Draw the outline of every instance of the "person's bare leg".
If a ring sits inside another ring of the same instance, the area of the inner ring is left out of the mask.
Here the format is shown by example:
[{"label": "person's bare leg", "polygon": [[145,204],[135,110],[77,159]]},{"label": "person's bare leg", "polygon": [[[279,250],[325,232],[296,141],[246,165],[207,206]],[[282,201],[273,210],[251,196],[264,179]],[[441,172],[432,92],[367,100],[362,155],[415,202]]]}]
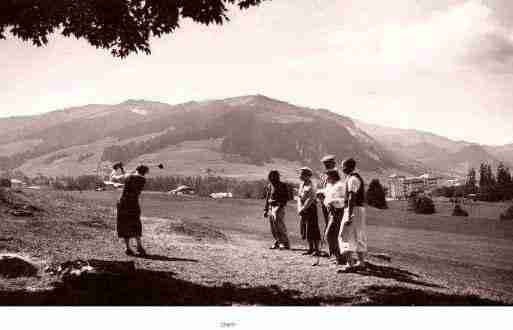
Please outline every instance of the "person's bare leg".
[{"label": "person's bare leg", "polygon": [[314,245],[312,240],[308,240],[308,250],[302,254],[304,255],[308,255],[313,253],[314,251]]},{"label": "person's bare leg", "polygon": [[135,238],[137,243],[137,251],[142,255],[146,255],[146,251],[144,249],[142,245],[141,237],[139,236]]},{"label": "person's bare leg", "polygon": [[134,254],[134,253],[130,247],[130,238],[128,237],[124,237],[124,242],[126,247],[125,254],[131,256],[135,255]]},{"label": "person's bare leg", "polygon": [[358,260],[356,264],[354,265],[357,267],[361,267],[365,266],[365,259],[366,253],[364,252],[357,252],[357,256]]},{"label": "person's bare leg", "polygon": [[319,246],[319,242],[320,241],[317,240],[313,241],[313,251],[314,249],[313,255],[316,256],[320,254]]}]

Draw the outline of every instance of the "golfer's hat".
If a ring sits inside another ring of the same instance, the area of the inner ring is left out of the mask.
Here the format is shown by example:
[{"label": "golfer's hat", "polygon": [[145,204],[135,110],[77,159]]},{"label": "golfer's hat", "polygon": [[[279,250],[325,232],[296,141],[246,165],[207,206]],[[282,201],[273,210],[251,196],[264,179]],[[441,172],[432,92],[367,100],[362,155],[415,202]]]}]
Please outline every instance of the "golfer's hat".
[{"label": "golfer's hat", "polygon": [[307,167],[302,167],[297,170],[301,173],[299,174],[302,174],[304,173],[310,176],[314,175],[313,174],[313,172],[311,168]]},{"label": "golfer's hat", "polygon": [[324,162],[335,161],[335,156],[333,155],[328,155],[324,156],[321,160],[321,162],[326,163]]},{"label": "golfer's hat", "polygon": [[114,170],[119,169],[117,168],[122,168],[123,166],[122,162],[117,162],[113,164],[112,167]]}]

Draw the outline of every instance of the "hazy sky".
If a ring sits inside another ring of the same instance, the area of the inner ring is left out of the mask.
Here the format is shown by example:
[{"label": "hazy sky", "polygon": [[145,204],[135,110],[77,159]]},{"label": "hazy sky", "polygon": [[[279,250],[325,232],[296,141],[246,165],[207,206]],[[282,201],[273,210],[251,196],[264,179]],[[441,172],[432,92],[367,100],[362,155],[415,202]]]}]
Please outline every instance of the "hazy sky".
[{"label": "hazy sky", "polygon": [[130,98],[139,98],[170,103],[228,97],[258,93],[300,105],[327,109],[372,123],[404,128],[422,129],[452,138],[490,144],[513,143],[513,0],[393,0],[387,1],[365,0],[275,0],[244,12],[234,11],[230,23],[221,27],[205,27],[184,22],[179,32],[152,41],[152,55],[133,55],[124,60],[111,57],[108,51],[95,49],[83,41],[54,37],[46,48],[37,48],[16,39],[0,41],[0,116],[31,114],[91,103],[118,103]]}]

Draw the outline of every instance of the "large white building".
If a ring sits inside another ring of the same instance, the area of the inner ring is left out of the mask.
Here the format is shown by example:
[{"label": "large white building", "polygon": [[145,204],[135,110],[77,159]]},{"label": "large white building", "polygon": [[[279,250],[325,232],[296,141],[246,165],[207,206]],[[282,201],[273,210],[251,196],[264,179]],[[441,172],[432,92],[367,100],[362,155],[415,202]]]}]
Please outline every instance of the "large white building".
[{"label": "large white building", "polygon": [[387,197],[395,200],[405,199],[412,193],[417,192],[419,193],[428,191],[440,185],[441,177],[433,176],[429,174],[424,174],[420,176],[416,177],[407,177],[400,175],[393,174],[389,177],[388,182],[388,188]]}]

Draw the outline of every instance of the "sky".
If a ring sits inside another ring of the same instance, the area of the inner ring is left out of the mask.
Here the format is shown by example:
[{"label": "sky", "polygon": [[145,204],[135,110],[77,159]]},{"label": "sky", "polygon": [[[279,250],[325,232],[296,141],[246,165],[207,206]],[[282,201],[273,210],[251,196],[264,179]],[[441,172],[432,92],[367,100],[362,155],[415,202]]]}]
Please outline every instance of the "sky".
[{"label": "sky", "polygon": [[222,26],[201,26],[184,20],[176,33],[151,41],[152,55],[132,55],[125,59],[113,58],[107,50],[98,50],[82,40],[69,39],[54,35],[47,47],[39,48],[14,38],[0,41],[0,117],[35,114],[85,104],[117,104],[129,99],[144,99],[172,104],[253,94],[261,94],[298,105],[329,110],[374,124],[428,131],[454,139],[487,144],[513,144],[513,1],[507,0],[274,0],[245,11],[232,10],[230,23]]}]

